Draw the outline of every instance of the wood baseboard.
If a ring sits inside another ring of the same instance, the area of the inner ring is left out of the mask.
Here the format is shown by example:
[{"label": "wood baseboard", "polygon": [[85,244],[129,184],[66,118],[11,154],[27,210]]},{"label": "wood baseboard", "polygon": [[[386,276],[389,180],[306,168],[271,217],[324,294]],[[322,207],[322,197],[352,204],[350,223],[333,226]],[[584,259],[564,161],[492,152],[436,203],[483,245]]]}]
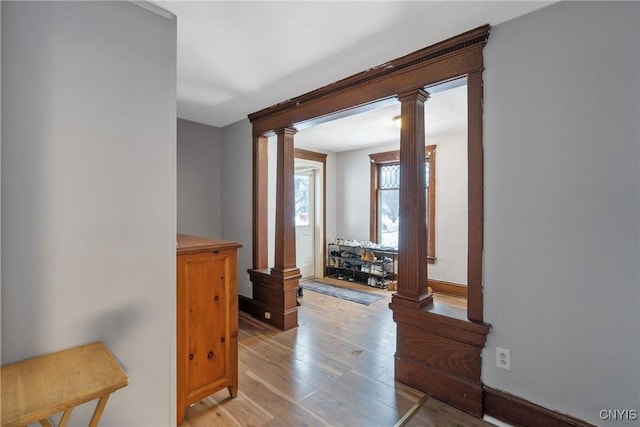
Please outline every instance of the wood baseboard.
[{"label": "wood baseboard", "polygon": [[483,406],[485,414],[515,426],[538,427],[594,427],[594,425],[573,417],[548,409],[518,397],[502,391],[485,386],[483,386]]},{"label": "wood baseboard", "polygon": [[428,284],[434,292],[460,297],[467,298],[467,286],[465,285],[449,282],[432,279],[428,279]]},{"label": "wood baseboard", "polygon": [[255,310],[254,311],[253,299],[250,298],[243,295],[238,295],[238,305],[239,311],[241,311],[250,315],[255,318],[254,314]]}]

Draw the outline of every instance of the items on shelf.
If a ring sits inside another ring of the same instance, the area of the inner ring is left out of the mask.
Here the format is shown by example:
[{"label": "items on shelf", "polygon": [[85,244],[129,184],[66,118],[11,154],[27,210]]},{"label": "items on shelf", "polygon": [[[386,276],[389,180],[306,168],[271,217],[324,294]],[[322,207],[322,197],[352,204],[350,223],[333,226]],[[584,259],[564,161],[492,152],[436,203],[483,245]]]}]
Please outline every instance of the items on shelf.
[{"label": "items on shelf", "polygon": [[386,289],[396,277],[397,249],[382,246],[371,242],[360,241],[337,238],[335,243],[328,243],[327,276],[350,281],[356,281],[374,287]]}]

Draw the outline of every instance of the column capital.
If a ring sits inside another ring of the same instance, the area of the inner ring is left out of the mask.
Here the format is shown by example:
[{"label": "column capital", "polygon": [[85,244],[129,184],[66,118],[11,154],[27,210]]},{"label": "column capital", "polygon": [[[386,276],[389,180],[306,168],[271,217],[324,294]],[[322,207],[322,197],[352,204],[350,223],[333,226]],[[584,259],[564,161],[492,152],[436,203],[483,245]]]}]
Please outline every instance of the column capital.
[{"label": "column capital", "polygon": [[397,99],[401,102],[411,101],[415,100],[417,101],[426,102],[430,98],[430,94],[423,88],[418,88],[403,92],[397,94]]},{"label": "column capital", "polygon": [[285,127],[273,130],[276,134],[277,135],[283,134],[284,135],[294,135],[298,132],[297,129],[292,126],[288,126],[290,127]]}]

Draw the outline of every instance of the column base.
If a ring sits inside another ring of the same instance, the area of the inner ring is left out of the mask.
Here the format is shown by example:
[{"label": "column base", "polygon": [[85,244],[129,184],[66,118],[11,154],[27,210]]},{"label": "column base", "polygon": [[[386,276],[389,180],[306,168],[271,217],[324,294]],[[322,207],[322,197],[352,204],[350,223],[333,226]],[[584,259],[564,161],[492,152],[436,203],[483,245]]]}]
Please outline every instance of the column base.
[{"label": "column base", "polygon": [[481,372],[482,363],[481,352],[485,344],[489,329],[488,325],[440,315],[434,307],[420,310],[397,304],[395,299],[390,305],[397,327],[397,344],[395,356],[395,379],[430,394],[434,397],[452,406],[478,417],[483,416]]},{"label": "column base", "polygon": [[253,299],[250,314],[257,319],[282,330],[288,330],[298,326],[297,293],[300,276],[298,268],[282,272],[272,269],[252,270],[248,270],[253,289]]},{"label": "column base", "polygon": [[433,295],[429,293],[422,294],[417,297],[411,297],[397,293],[392,295],[392,304],[406,307],[418,310],[420,310],[428,306],[433,304]]}]

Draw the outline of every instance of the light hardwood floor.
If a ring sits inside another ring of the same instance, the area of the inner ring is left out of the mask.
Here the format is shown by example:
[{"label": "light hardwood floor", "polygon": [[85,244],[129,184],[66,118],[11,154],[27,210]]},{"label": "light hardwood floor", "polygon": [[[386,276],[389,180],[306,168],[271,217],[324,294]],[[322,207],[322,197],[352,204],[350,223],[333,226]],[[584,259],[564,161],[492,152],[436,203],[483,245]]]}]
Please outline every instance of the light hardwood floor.
[{"label": "light hardwood floor", "polygon": [[[228,426],[391,426],[399,425],[418,426],[486,426],[490,425],[441,403],[419,391],[393,380],[393,356],[395,349],[395,324],[388,306],[392,292],[340,281],[341,285],[378,293],[384,296],[381,300],[366,306],[306,290],[299,311],[299,327],[286,332],[277,331],[243,314],[240,318],[239,345],[239,390],[237,398],[230,399],[226,390],[211,395],[187,410],[183,427]],[[464,307],[464,301],[456,297],[435,297],[440,304],[444,301],[452,307]]]}]

